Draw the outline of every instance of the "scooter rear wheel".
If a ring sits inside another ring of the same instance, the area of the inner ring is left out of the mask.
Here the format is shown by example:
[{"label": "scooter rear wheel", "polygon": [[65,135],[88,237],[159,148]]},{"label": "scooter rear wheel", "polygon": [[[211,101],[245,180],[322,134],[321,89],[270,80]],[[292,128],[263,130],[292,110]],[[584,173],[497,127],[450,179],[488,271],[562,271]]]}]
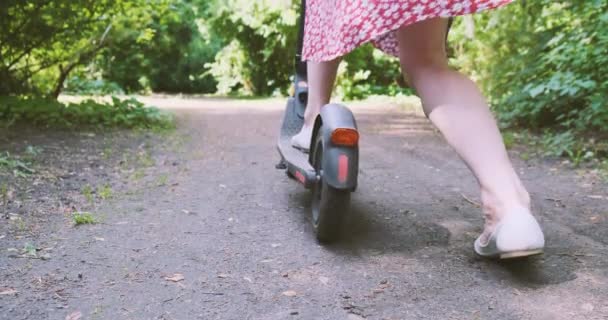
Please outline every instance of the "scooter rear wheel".
[{"label": "scooter rear wheel", "polygon": [[337,240],[340,235],[342,223],[350,207],[350,191],[336,189],[326,183],[323,178],[323,154],[324,148],[322,135],[318,135],[314,145],[313,154],[313,166],[319,178],[312,190],[313,195],[312,204],[312,220],[318,241],[325,243],[331,242]]}]

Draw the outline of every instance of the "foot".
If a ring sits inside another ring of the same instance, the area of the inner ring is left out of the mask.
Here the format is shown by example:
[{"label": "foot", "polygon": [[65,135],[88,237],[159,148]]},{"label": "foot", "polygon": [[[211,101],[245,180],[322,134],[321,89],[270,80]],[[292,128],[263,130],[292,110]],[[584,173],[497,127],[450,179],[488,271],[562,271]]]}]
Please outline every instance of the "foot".
[{"label": "foot", "polygon": [[312,135],[312,127],[310,127],[304,126],[299,133],[292,137],[291,142],[292,146],[298,149],[300,149],[306,152],[308,152],[310,148],[310,146]]},{"label": "foot", "polygon": [[522,207],[512,211],[508,214],[504,216],[493,226],[491,231],[486,230],[474,243],[475,252],[479,255],[485,257],[505,259],[510,258],[523,257],[542,253],[545,245],[544,235],[537,221],[527,208]]}]

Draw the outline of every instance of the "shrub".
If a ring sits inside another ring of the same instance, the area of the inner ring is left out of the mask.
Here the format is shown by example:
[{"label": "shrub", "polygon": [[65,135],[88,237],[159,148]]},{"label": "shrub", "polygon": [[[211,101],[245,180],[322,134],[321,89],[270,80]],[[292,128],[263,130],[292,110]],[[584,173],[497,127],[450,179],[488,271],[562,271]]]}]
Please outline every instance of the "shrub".
[{"label": "shrub", "polygon": [[93,100],[86,100],[82,102],[64,104],[55,100],[40,98],[14,97],[0,97],[0,120],[7,125],[18,123],[26,123],[30,125],[49,127],[70,128],[82,126],[90,126],[99,128],[106,127],[141,128],[173,128],[173,116],[155,107],[146,107],[140,102],[133,98],[123,100],[113,97],[111,103],[100,103]]}]

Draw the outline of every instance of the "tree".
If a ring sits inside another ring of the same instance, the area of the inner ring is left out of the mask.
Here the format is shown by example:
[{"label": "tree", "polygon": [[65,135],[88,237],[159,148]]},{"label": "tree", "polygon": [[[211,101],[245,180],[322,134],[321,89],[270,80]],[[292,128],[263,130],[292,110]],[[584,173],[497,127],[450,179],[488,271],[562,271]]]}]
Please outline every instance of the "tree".
[{"label": "tree", "polygon": [[0,95],[13,94],[38,94],[56,98],[61,91],[64,81],[76,67],[90,62],[104,46],[108,37],[112,37],[111,30],[116,21],[133,20],[141,21],[141,11],[166,8],[170,0],[154,0],[145,2],[120,0],[35,0],[31,1],[5,0],[0,3],[0,75],[4,81],[0,85]]}]

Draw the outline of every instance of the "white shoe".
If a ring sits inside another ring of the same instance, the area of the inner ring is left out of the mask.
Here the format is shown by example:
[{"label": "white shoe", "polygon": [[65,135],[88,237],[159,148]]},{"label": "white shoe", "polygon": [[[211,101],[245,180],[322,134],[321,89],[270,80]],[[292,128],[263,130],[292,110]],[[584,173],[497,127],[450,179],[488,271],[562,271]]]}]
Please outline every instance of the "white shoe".
[{"label": "white shoe", "polygon": [[482,243],[481,236],[475,241],[474,246],[475,252],[479,255],[485,257],[505,259],[530,256],[542,253],[545,245],[544,235],[537,221],[528,209],[522,208],[505,217],[499,222],[486,243]]},{"label": "white shoe", "polygon": [[305,152],[309,152],[310,146],[312,135],[312,128],[308,129],[308,128],[303,127],[301,131],[297,134],[292,137],[291,142],[292,146]]}]

